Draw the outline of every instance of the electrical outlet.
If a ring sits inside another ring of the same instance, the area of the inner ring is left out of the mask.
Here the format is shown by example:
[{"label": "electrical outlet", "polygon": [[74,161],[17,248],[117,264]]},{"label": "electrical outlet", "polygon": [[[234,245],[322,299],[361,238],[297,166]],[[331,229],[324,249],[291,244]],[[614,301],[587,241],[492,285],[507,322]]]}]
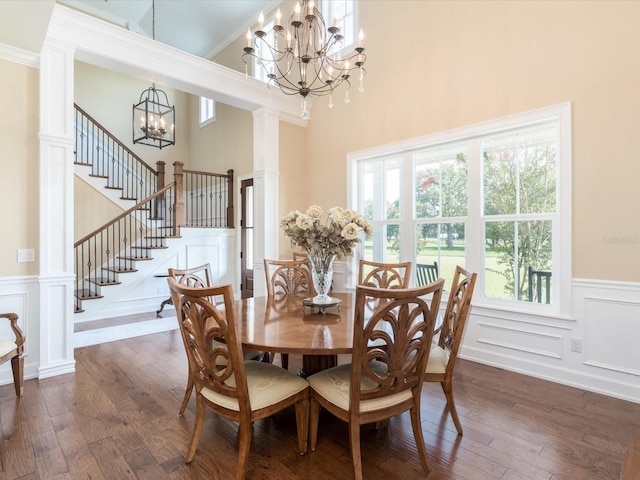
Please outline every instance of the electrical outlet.
[{"label": "electrical outlet", "polygon": [[35,260],[35,253],[34,249],[18,249],[17,252],[17,260],[19,263],[30,262],[34,262]]},{"label": "electrical outlet", "polygon": [[570,341],[570,347],[572,352],[581,353],[582,351],[582,340],[578,338],[571,338]]}]

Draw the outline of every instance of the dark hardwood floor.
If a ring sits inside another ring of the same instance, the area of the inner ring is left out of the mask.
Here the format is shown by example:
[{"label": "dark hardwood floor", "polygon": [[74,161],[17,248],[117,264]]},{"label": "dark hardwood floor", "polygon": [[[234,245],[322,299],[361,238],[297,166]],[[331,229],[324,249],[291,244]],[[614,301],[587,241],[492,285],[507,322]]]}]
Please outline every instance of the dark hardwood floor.
[{"label": "dark hardwood floor", "polygon": [[[200,444],[193,463],[187,466],[183,460],[193,425],[195,408],[193,398],[183,418],[178,415],[186,381],[186,359],[178,330],[76,349],[77,373],[41,380],[26,380],[23,398],[15,398],[12,384],[0,387],[0,422],[3,438],[0,447],[0,480],[15,479],[234,479],[236,456],[236,426],[208,412]],[[640,428],[640,405],[465,361],[459,361],[454,388],[465,436],[458,437],[446,409],[440,385],[425,384],[422,408],[423,429],[432,470],[429,476],[422,471],[415,447],[408,413],[390,420],[388,428],[362,427],[362,453],[365,479],[466,479],[595,480],[618,479],[627,446]],[[247,479],[352,479],[347,426],[329,415],[322,415],[317,450],[301,457],[297,452],[294,413],[292,409],[255,424]],[[300,358],[290,356],[290,371],[300,368]]]}]

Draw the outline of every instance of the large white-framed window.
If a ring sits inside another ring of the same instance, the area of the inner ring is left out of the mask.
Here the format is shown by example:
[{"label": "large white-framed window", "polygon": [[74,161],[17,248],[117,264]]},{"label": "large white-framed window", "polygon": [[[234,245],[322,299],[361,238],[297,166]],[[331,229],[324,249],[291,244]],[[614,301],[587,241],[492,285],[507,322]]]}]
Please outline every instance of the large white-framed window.
[{"label": "large white-framed window", "polygon": [[215,121],[216,119],[215,101],[213,99],[205,97],[199,97],[199,124],[201,128]]},{"label": "large white-framed window", "polygon": [[439,275],[450,285],[456,265],[478,273],[473,303],[517,310],[533,310],[540,314],[568,316],[570,312],[571,251],[571,111],[568,103],[349,154],[349,206],[363,213],[373,224],[375,233],[360,246],[359,257],[379,261],[411,261],[415,264],[437,264]]}]

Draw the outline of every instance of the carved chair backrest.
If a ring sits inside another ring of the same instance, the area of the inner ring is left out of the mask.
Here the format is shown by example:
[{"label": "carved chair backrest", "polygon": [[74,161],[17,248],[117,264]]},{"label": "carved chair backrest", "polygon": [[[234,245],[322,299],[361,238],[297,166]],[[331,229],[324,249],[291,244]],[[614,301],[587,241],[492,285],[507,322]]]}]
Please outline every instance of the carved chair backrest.
[{"label": "carved chair backrest", "polygon": [[[444,283],[444,278],[426,286],[409,289],[385,289],[363,286],[356,286],[356,301],[354,317],[354,345],[352,357],[352,372],[350,396],[351,409],[357,412],[359,401],[373,399],[395,394],[409,389],[418,394],[427,362]],[[429,295],[428,299],[423,297]]]},{"label": "carved chair backrest", "polygon": [[412,262],[390,263],[377,262],[360,259],[359,266],[358,285],[380,288],[408,288],[410,281]]}]

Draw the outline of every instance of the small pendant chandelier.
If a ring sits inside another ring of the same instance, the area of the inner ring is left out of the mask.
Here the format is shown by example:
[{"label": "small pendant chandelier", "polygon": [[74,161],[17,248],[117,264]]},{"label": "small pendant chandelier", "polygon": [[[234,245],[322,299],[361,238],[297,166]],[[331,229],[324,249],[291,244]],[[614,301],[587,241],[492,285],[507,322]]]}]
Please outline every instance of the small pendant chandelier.
[{"label": "small pendant chandelier", "polygon": [[[175,107],[169,105],[168,97],[164,91],[157,89],[155,83],[152,86],[142,92],[140,96],[139,103],[133,106],[133,144],[138,143],[157,147],[161,149],[166,146],[175,144]],[[164,100],[160,99],[164,96]]]},{"label": "small pendant chandelier", "polygon": [[[155,82],[151,87],[143,91],[140,96],[138,103],[133,105],[133,144],[137,143],[157,147],[161,149],[166,146],[175,144],[175,107],[170,105],[168,98],[165,92],[156,88]],[[152,36],[155,41],[155,0],[152,0]]]}]

